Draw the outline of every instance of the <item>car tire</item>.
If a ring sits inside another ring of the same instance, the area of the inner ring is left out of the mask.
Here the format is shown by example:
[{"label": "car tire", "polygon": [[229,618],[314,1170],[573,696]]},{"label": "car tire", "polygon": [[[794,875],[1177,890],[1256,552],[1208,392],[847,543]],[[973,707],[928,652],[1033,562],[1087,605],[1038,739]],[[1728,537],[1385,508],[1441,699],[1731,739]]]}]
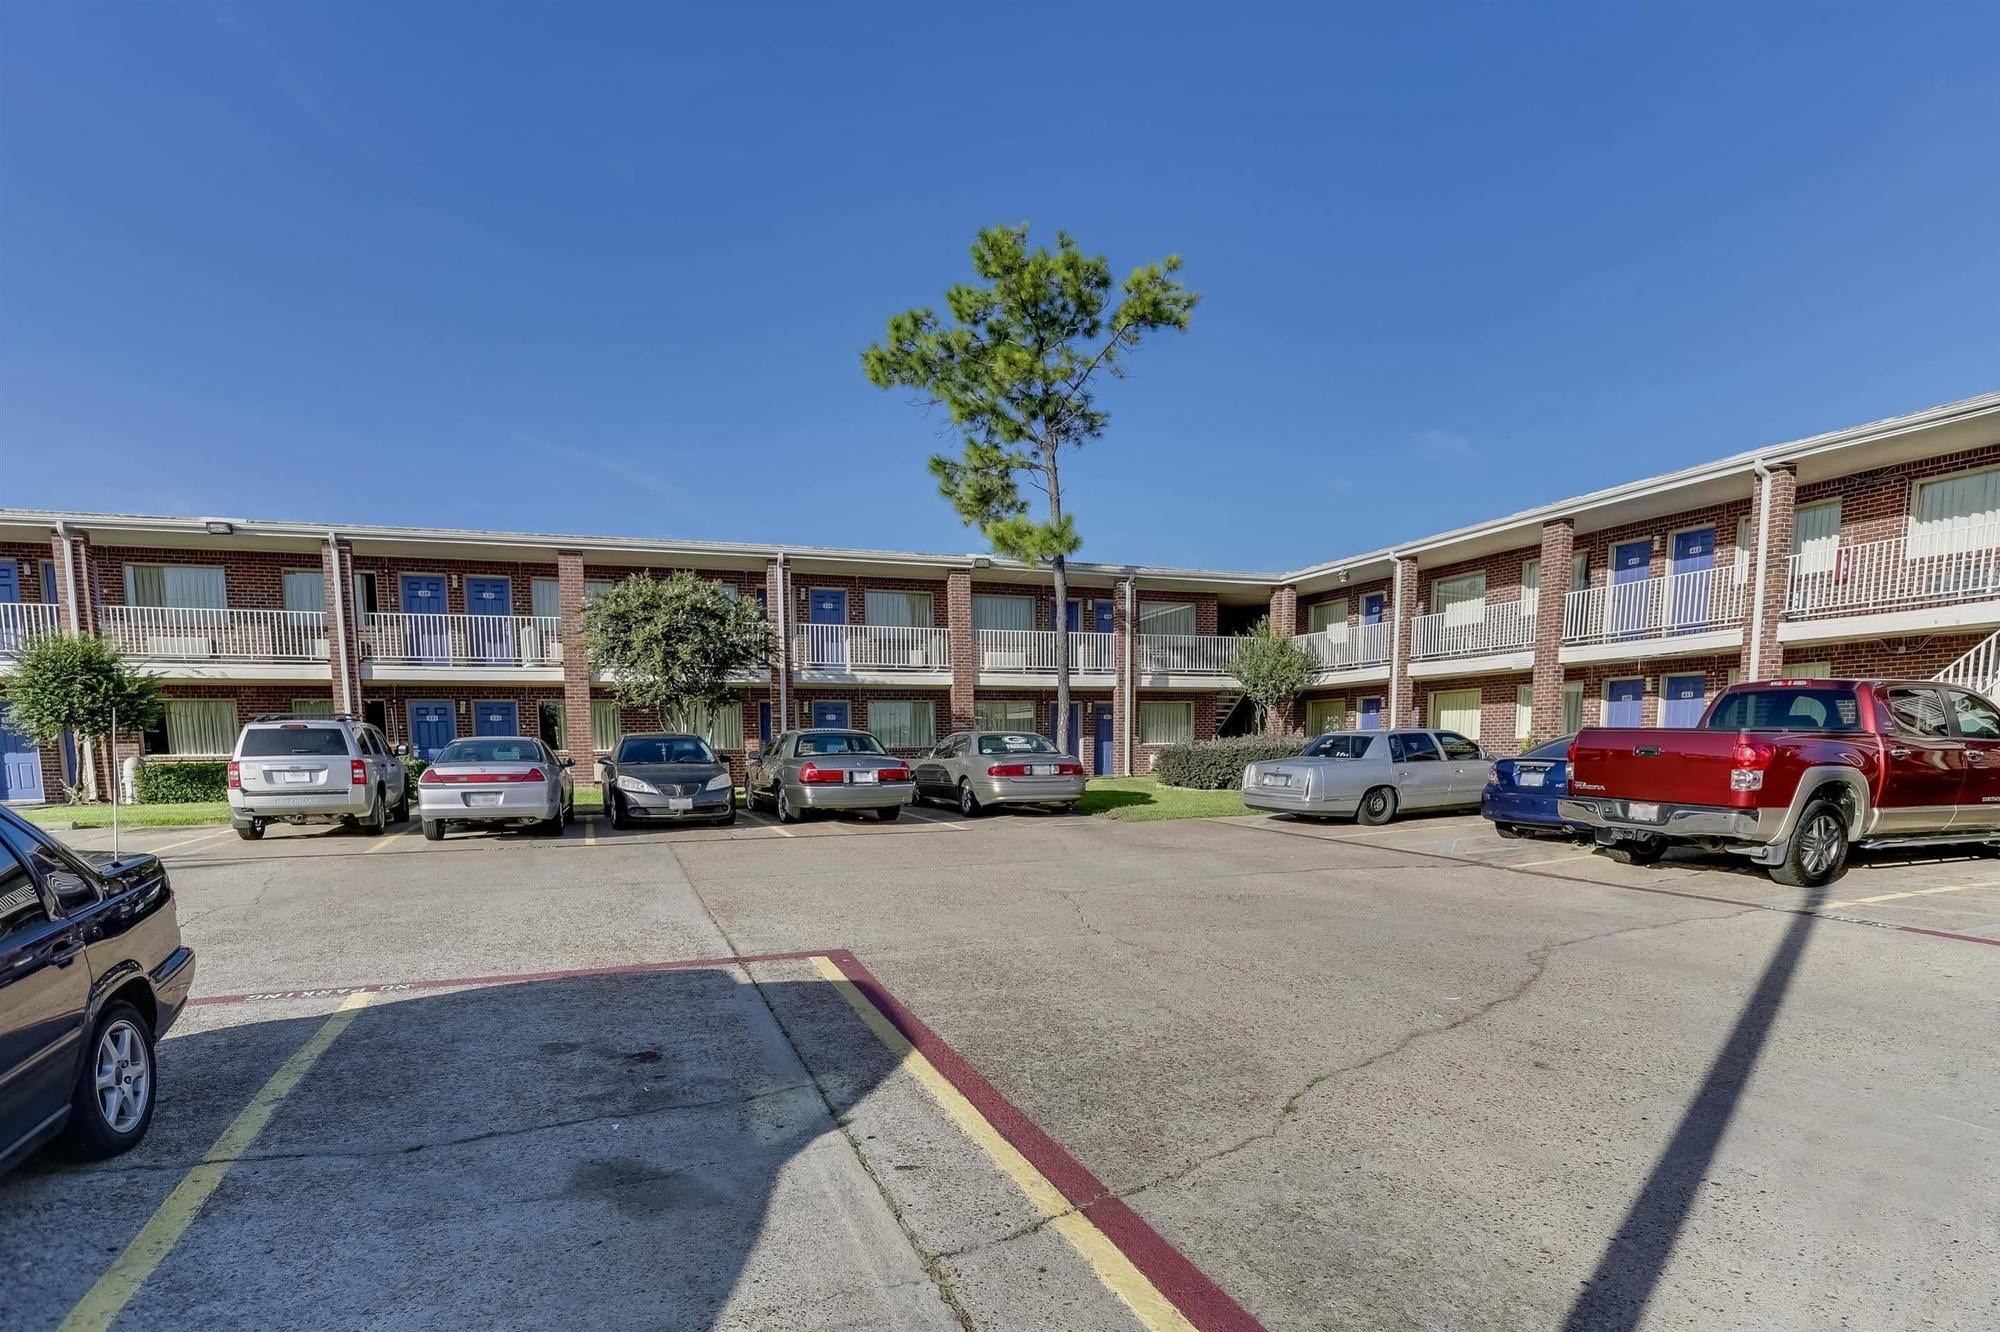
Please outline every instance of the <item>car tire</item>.
[{"label": "car tire", "polygon": [[737,817],[737,808],[732,790],[730,802],[724,814],[716,820],[716,826],[725,827],[733,825]]},{"label": "car tire", "polygon": [[1389,823],[1394,818],[1398,803],[1397,795],[1393,787],[1379,786],[1365,792],[1357,807],[1355,818],[1358,823],[1370,826],[1377,826]]},{"label": "car tire", "polygon": [[152,1028],[135,1006],[119,1000],[106,1006],[96,1021],[78,1076],[64,1142],[69,1154],[81,1159],[102,1159],[125,1152],[141,1141],[149,1127],[157,1097],[157,1071]]},{"label": "car tire", "polygon": [[568,808],[559,802],[557,813],[552,818],[541,822],[538,830],[547,836],[557,838],[564,836],[568,822]]},{"label": "car tire", "polygon": [[1619,864],[1636,866],[1654,864],[1663,857],[1669,846],[1664,839],[1649,834],[1637,838],[1623,839],[1601,848],[1609,859]]},{"label": "car tire", "polygon": [[406,823],[410,817],[410,793],[406,778],[397,801],[390,811],[391,821],[397,824]]},{"label": "car tire", "polygon": [[235,830],[239,838],[248,841],[260,840],[264,834],[265,828],[261,822],[253,822],[246,825],[235,825]]},{"label": "car tire", "polygon": [[1520,828],[1512,824],[1495,822],[1494,827],[1495,834],[1500,838],[1508,840],[1515,840],[1521,838],[1523,834]]},{"label": "car tire", "polygon": [[773,798],[775,815],[780,825],[800,822],[799,813],[794,810],[781,780],[774,788]]},{"label": "car tire", "polygon": [[896,821],[902,813],[902,806],[900,804],[891,806],[879,808],[875,811],[877,820],[884,823]]},{"label": "car tire", "polygon": [[957,787],[957,808],[961,816],[969,819],[980,817],[984,812],[984,808],[966,780],[962,778]]},{"label": "car tire", "polygon": [[1769,868],[1770,879],[1783,886],[1798,888],[1817,888],[1837,879],[1845,871],[1849,848],[1846,820],[1835,801],[1821,798],[1808,803],[1786,844],[1783,861]]},{"label": "car tire", "polygon": [[613,829],[620,829],[626,826],[622,811],[622,801],[614,788],[605,793],[605,812],[609,826]]},{"label": "car tire", "polygon": [[375,791],[368,814],[359,819],[357,825],[362,833],[367,836],[380,836],[388,827],[388,817],[385,794],[379,785]]},{"label": "car tire", "polygon": [[1059,815],[1071,815],[1075,813],[1077,805],[1073,802],[1058,803],[1052,807],[1053,812]]}]

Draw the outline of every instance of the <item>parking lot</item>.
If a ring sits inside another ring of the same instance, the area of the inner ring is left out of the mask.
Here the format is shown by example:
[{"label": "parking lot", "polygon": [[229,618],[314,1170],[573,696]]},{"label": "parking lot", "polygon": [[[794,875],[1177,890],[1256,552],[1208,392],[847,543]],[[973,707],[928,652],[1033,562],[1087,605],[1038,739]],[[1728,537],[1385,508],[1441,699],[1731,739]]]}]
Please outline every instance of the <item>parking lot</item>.
[{"label": "parking lot", "polygon": [[1037,815],[980,819],[915,809],[898,822],[739,820],[734,828],[621,831],[587,820],[562,839],[279,828],[254,845],[215,828],[129,834],[173,865],[185,936],[201,955],[196,1004],[162,1046],[160,1112],[140,1149],[98,1167],[35,1162],[0,1183],[6,1326],[885,1328],[1986,1328],[2000,1318],[1995,993],[2000,954],[2000,860],[1870,855],[1812,902],[1720,859],[1620,867],[1566,842],[1500,840],[1477,818],[1421,818],[1378,829],[1261,819],[1132,824]]}]

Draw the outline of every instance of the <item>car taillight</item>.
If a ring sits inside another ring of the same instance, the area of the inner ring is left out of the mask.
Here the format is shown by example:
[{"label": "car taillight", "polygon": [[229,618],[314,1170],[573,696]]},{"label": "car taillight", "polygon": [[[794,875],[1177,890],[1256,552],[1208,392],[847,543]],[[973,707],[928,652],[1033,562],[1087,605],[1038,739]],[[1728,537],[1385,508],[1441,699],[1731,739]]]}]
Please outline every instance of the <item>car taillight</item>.
[{"label": "car taillight", "polygon": [[1058,774],[1065,776],[1079,776],[1084,775],[1084,768],[1080,763],[1072,762],[1068,762],[1058,765]]},{"label": "car taillight", "polygon": [[426,768],[419,778],[419,784],[433,786],[445,783],[445,778],[434,768]]},{"label": "car taillight", "polygon": [[227,786],[231,789],[241,789],[240,763],[232,760],[227,764]]},{"label": "car taillight", "polygon": [[350,780],[352,785],[359,786],[365,785],[367,780],[366,763],[362,760],[356,759],[351,761],[350,772]]},{"label": "car taillight", "polygon": [[1730,776],[1730,790],[1737,792],[1761,791],[1764,781],[1764,767],[1775,754],[1775,747],[1765,743],[1745,740],[1738,743],[1733,751],[1733,766]]},{"label": "car taillight", "polygon": [[991,777],[1008,778],[1021,778],[1029,775],[1029,765],[1019,763],[990,764],[986,774]]},{"label": "car taillight", "polygon": [[886,782],[911,780],[911,771],[905,767],[886,767],[878,770],[878,780]]},{"label": "car taillight", "polygon": [[1574,765],[1576,758],[1576,740],[1572,739],[1566,748],[1565,759],[1567,763]]},{"label": "car taillight", "polygon": [[525,772],[479,773],[440,773],[436,768],[427,768],[419,780],[419,784],[430,785],[489,784],[504,783],[510,784],[537,783],[546,780],[544,772],[538,766]]},{"label": "car taillight", "polygon": [[811,763],[805,763],[799,770],[799,781],[803,784],[830,784],[844,782],[846,773],[838,769],[821,769]]}]

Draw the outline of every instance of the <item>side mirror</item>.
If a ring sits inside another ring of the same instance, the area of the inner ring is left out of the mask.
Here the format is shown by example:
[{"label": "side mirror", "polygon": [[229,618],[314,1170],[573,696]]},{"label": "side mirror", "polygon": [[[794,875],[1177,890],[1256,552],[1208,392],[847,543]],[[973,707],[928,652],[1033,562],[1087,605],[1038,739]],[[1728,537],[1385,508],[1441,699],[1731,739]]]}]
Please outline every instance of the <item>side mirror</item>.
[{"label": "side mirror", "polygon": [[558,757],[557,764],[561,769],[570,769],[574,767],[574,759],[568,756]]},{"label": "side mirror", "polygon": [[393,753],[399,757],[407,757],[409,753],[409,746],[405,743],[397,743],[393,749]]}]

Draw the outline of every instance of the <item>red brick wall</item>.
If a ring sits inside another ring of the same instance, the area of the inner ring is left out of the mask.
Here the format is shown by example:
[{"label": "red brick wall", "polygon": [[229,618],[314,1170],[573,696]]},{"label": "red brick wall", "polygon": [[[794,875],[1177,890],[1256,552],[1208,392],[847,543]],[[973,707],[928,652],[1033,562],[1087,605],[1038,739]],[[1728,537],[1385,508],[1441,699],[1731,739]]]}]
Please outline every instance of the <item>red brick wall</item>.
[{"label": "red brick wall", "polygon": [[1362,603],[1367,596],[1379,593],[1384,597],[1385,611],[1394,601],[1392,581],[1387,579],[1378,579],[1299,598],[1297,614],[1298,632],[1307,632],[1311,623],[1311,607],[1329,601],[1348,599],[1348,623],[1355,626],[1360,623]]},{"label": "red brick wall", "polygon": [[[1110,775],[1096,772],[1095,764],[1095,704],[1115,705],[1113,694],[1110,690],[1072,690],[1071,703],[1078,707],[1078,753],[1087,770],[1094,775]],[[977,695],[978,700],[1027,700],[1035,705],[1033,728],[1039,735],[1052,736],[1055,705],[1054,692],[1029,689],[980,689]]]},{"label": "red brick wall", "polygon": [[861,577],[813,574],[794,568],[790,572],[793,592],[793,622],[802,625],[808,622],[811,592],[817,589],[838,589],[846,592],[848,624],[866,624],[866,592],[870,590],[924,593],[930,596],[932,617],[930,627],[946,627],[948,623],[947,583],[945,579],[898,579],[891,577]]},{"label": "red brick wall", "polygon": [[532,581],[536,578],[558,578],[556,560],[515,562],[501,561],[440,560],[425,557],[383,557],[356,553],[352,560],[355,573],[370,572],[376,575],[378,609],[386,614],[403,610],[401,577],[406,574],[443,575],[446,580],[446,613],[466,614],[465,581],[467,577],[502,577],[510,579],[511,614],[532,615]]},{"label": "red brick wall", "polygon": [[1527,560],[1539,558],[1541,550],[1538,544],[1448,565],[1422,568],[1419,573],[1420,587],[1415,591],[1418,603],[1415,613],[1422,614],[1434,610],[1433,586],[1439,581],[1482,571],[1486,574],[1486,599],[1490,604],[1520,601],[1522,586],[1522,565]]},{"label": "red brick wall", "polygon": [[[1850,545],[1905,536],[1914,504],[1916,487],[1924,480],[2000,464],[2000,443],[1981,448],[1821,481],[1798,487],[1797,504],[1801,506],[1838,498],[1841,502],[1841,545]],[[1774,567],[1790,554],[1788,550],[1773,552]]]},{"label": "red brick wall", "polygon": [[1575,535],[1573,551],[1588,554],[1587,586],[1602,586],[1607,583],[1612,554],[1618,545],[1643,538],[1653,539],[1648,577],[1665,576],[1671,549],[1671,533],[1684,529],[1711,526],[1715,529],[1716,548],[1713,562],[1717,568],[1729,567],[1735,559],[1738,520],[1749,515],[1753,521],[1750,539],[1755,543],[1754,503],[1747,497],[1663,517]]},{"label": "red brick wall", "polygon": [[[1977,632],[1966,634],[1949,634],[1824,645],[1786,644],[1785,657],[1787,663],[1826,661],[1835,677],[1930,679],[1988,636]],[[1772,672],[1782,678],[1782,670]]]},{"label": "red brick wall", "polygon": [[[849,706],[849,726],[863,730],[869,729],[867,705],[871,700],[918,700],[932,702],[935,735],[941,737],[950,731],[950,689],[862,689],[799,685],[794,688],[793,715],[780,729],[810,727],[810,706],[816,702],[845,701]],[[892,752],[908,757],[914,757],[927,752],[926,748],[895,748]]]}]

